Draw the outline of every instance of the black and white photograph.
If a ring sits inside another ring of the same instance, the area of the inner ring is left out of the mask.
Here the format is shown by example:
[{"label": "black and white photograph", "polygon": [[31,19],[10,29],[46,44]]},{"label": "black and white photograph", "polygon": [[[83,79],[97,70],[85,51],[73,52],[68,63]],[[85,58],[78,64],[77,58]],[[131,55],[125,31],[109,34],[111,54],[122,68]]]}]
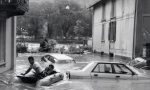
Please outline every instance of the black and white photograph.
[{"label": "black and white photograph", "polygon": [[150,0],[0,0],[0,90],[150,90]]}]

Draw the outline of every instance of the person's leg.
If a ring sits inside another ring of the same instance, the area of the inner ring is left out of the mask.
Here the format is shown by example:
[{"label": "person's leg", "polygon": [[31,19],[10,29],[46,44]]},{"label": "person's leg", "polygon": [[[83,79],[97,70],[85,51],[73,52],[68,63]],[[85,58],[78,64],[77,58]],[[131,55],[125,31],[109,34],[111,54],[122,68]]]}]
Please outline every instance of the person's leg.
[{"label": "person's leg", "polygon": [[31,70],[27,75],[26,73],[25,77],[34,77],[36,73],[34,70]]},{"label": "person's leg", "polygon": [[15,76],[13,79],[13,83],[18,83],[22,82],[20,78]]}]

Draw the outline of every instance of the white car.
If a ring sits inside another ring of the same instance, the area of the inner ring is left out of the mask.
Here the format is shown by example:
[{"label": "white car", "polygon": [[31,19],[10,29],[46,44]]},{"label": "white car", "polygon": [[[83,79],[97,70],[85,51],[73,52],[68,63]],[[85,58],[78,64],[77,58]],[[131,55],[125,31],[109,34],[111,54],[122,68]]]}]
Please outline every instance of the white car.
[{"label": "white car", "polygon": [[103,79],[107,78],[108,79],[139,79],[139,77],[145,77],[143,78],[147,77],[141,73],[136,69],[132,67],[121,63],[113,62],[106,62],[96,61],[92,61],[83,68],[79,70],[70,70],[66,72],[67,77],[70,79],[77,79],[81,78],[79,79],[88,78],[94,78],[99,79],[97,78]]},{"label": "white car", "polygon": [[65,73],[67,69],[68,71],[70,68],[74,68],[74,64],[76,64],[75,60],[71,57],[65,54],[53,53],[47,53],[43,55],[44,57],[45,58],[46,58],[44,63],[41,62],[41,66],[45,68],[46,67],[50,64],[53,64],[55,68],[56,71]]},{"label": "white car", "polygon": [[71,63],[76,61],[71,57],[68,56],[68,55],[56,53],[48,53],[43,56],[47,58],[47,59],[53,63]]}]

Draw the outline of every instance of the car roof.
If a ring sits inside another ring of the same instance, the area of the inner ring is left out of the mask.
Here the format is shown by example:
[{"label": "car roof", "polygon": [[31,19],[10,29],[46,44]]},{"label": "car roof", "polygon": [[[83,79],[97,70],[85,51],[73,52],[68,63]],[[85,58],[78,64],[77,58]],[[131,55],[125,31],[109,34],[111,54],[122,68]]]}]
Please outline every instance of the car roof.
[{"label": "car roof", "polygon": [[115,64],[124,64],[122,62],[110,61],[92,61],[90,62],[97,63],[102,63]]},{"label": "car roof", "polygon": [[73,58],[68,56],[64,54],[54,53],[50,53],[45,55],[49,55],[53,57],[58,60],[73,60]]}]

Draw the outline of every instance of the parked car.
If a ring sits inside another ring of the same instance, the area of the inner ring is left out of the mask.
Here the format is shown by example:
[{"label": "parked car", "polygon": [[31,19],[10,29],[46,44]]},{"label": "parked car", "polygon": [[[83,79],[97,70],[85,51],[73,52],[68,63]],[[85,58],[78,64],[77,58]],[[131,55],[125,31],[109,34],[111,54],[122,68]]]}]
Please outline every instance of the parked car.
[{"label": "parked car", "polygon": [[84,67],[84,68],[76,70],[68,70],[66,73],[67,77],[70,79],[76,79],[81,78],[79,79],[88,78],[94,79],[93,78],[99,79],[97,78],[104,79],[104,78],[111,79],[139,79],[140,76],[141,78],[144,77],[145,79],[146,75],[145,75],[138,70],[134,68],[131,66],[116,62],[105,62],[97,61],[93,61],[91,62]]},{"label": "parked car", "polygon": [[140,58],[142,57],[138,57],[132,60],[127,63],[129,65],[137,68],[141,68],[146,66],[146,59]]},{"label": "parked car", "polygon": [[55,68],[56,71],[65,73],[67,69],[68,71],[70,68],[74,68],[74,64],[76,64],[76,61],[71,57],[65,54],[53,53],[47,53],[42,56],[42,57],[46,58],[46,60],[43,64],[41,61],[41,66],[44,67],[45,67],[50,64],[52,64],[56,67]]},{"label": "parked car", "polygon": [[48,53],[43,56],[53,63],[75,63],[75,60],[71,57],[65,54],[53,53]]}]

